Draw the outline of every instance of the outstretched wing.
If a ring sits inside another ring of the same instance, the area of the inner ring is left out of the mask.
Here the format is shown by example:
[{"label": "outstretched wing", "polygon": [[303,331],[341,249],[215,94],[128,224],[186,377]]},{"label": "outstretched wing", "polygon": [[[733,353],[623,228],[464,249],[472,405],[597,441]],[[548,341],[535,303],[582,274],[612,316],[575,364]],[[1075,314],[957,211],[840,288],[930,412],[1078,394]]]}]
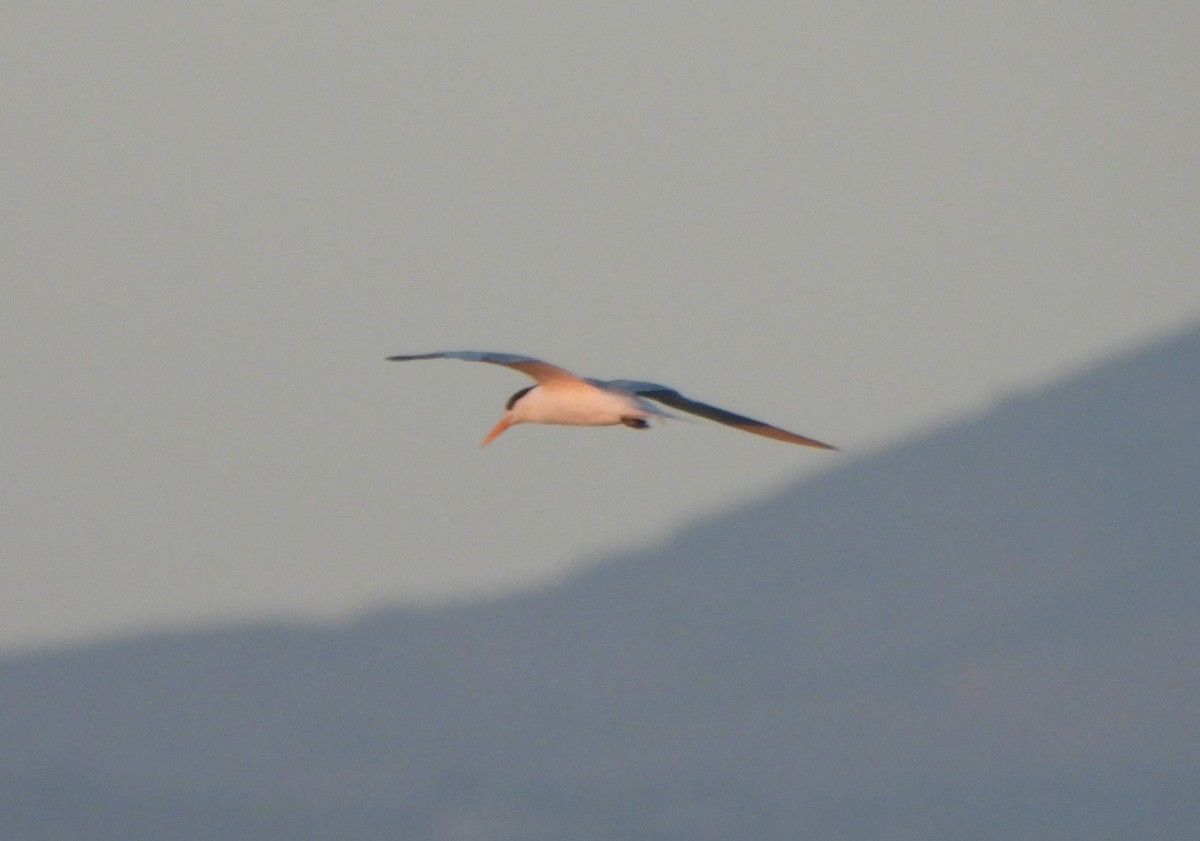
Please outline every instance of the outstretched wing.
[{"label": "outstretched wing", "polygon": [[443,351],[414,355],[400,355],[388,357],[388,361],[405,361],[443,358],[486,363],[508,367],[524,373],[539,383],[546,383],[554,381],[582,381],[580,378],[566,370],[534,358],[506,353],[473,351]]},{"label": "outstretched wing", "polygon": [[605,382],[608,387],[629,392],[660,403],[674,409],[692,414],[744,431],[777,440],[825,450],[837,450],[834,446],[790,432],[766,423],[688,398],[671,388],[653,383],[623,380]]}]

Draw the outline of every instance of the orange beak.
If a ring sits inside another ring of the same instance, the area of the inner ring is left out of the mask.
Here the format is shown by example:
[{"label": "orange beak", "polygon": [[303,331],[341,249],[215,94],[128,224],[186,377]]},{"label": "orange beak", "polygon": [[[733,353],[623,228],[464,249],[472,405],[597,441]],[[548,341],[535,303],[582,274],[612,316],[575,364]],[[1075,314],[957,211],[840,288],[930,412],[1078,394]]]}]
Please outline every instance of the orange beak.
[{"label": "orange beak", "polygon": [[488,433],[483,439],[480,444],[481,449],[497,437],[510,426],[514,423],[508,416],[504,416]]}]

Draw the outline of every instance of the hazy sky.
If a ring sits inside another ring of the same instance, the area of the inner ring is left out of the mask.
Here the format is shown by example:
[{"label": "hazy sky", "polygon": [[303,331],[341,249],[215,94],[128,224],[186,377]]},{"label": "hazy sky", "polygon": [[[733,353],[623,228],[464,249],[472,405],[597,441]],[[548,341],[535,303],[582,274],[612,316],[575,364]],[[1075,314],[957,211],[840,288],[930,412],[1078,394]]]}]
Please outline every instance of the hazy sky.
[{"label": "hazy sky", "polygon": [[[408,600],[471,596],[529,584],[740,503],[1200,318],[1200,8],[1193,2],[836,3],[505,3],[11,4],[0,37],[2,264],[0,450],[0,650],[162,625],[277,615],[326,616]],[[476,445],[524,378],[505,370],[454,362],[384,363],[386,354],[449,348],[495,349],[541,356],[589,376],[646,378],[844,447],[831,456],[697,422],[651,430],[518,427],[481,452]]]}]

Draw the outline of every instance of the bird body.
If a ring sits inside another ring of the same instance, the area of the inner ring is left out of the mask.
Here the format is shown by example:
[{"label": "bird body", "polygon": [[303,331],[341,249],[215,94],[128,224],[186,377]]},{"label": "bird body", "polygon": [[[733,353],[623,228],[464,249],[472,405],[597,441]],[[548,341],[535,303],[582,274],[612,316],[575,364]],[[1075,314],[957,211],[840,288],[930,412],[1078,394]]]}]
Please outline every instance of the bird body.
[{"label": "bird body", "polygon": [[657,403],[769,438],[821,449],[834,450],[832,446],[723,409],[693,400],[666,386],[635,380],[598,380],[579,377],[564,369],[531,357],[503,353],[479,351],[442,351],[424,354],[391,356],[389,361],[405,361],[444,358],[481,362],[512,368],[532,377],[537,383],[513,394],[506,404],[504,415],[480,443],[483,447],[512,425],[526,423],[590,426],[624,425],[640,429],[647,428],[649,418],[672,418],[677,417],[658,407]]},{"label": "bird body", "polygon": [[630,418],[644,420],[651,416],[664,417],[670,416],[634,394],[606,388],[602,384],[580,380],[576,382],[565,381],[551,385],[535,385],[514,401],[508,411],[514,415],[514,423],[522,422],[582,426],[600,426],[617,425]]}]

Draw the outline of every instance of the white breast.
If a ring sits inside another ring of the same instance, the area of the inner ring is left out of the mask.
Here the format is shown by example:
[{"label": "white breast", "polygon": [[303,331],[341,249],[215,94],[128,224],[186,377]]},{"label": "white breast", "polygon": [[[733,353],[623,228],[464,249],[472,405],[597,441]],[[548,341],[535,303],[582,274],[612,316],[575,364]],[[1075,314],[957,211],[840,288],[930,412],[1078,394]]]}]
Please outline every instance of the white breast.
[{"label": "white breast", "polygon": [[584,382],[555,383],[536,386],[518,400],[512,410],[515,422],[588,426],[614,425],[621,423],[622,418],[645,418],[648,414],[634,396],[601,389]]}]

